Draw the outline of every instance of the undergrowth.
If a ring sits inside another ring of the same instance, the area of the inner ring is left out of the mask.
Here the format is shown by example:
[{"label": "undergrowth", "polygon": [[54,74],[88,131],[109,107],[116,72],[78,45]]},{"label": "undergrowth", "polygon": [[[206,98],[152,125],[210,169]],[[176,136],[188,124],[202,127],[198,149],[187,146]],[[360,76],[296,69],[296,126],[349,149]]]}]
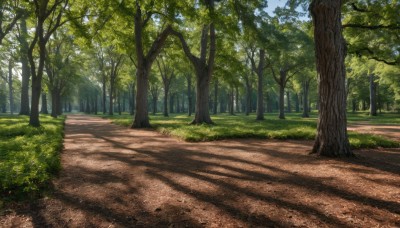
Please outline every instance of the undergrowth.
[{"label": "undergrowth", "polygon": [[25,198],[36,193],[47,184],[50,178],[60,170],[60,152],[62,148],[64,123],[65,117],[60,117],[56,119],[44,115],[40,117],[41,127],[36,128],[28,125],[28,117],[24,116],[0,116],[0,187],[3,198]]}]

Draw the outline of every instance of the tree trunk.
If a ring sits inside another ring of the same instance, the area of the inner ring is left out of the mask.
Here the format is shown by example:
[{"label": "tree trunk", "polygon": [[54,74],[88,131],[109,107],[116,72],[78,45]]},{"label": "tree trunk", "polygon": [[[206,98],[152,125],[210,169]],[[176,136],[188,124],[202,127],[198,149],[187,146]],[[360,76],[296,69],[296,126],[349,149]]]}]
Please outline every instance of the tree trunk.
[{"label": "tree trunk", "polygon": [[185,94],[183,91],[182,95],[181,110],[182,113],[186,112],[185,111],[185,101],[184,103],[185,99]]},{"label": "tree trunk", "polygon": [[137,83],[136,104],[136,112],[133,123],[132,128],[147,128],[151,127],[149,120],[148,113],[148,102],[147,100],[149,83],[148,79],[150,67],[148,66],[146,67],[141,67],[137,69]]},{"label": "tree trunk", "polygon": [[122,98],[122,112],[125,112],[126,110],[126,93],[124,90]]},{"label": "tree trunk", "polygon": [[204,123],[209,124],[213,124],[213,123],[210,117],[209,108],[209,79],[211,78],[207,71],[205,69],[203,70],[197,70],[196,73],[197,82],[196,83],[196,87],[197,91],[196,96],[196,111],[194,121],[193,119],[192,124],[200,124]]},{"label": "tree trunk", "polygon": [[256,71],[258,78],[258,82],[257,101],[256,120],[264,120],[264,112],[263,85],[263,74],[264,68],[265,54],[265,50],[261,49],[260,48],[259,55],[259,62],[258,67]]},{"label": "tree trunk", "polygon": [[218,80],[215,80],[214,85],[214,95],[213,110],[213,114],[215,115],[217,114],[218,100]]},{"label": "tree trunk", "polygon": [[246,109],[245,113],[247,117],[250,114],[251,110],[251,91],[252,93],[251,88],[251,86],[247,75],[246,80]]},{"label": "tree trunk", "polygon": [[114,105],[113,101],[114,95],[114,86],[113,84],[115,83],[110,82],[109,100],[109,115],[113,115],[114,111]]},{"label": "tree trunk", "polygon": [[235,96],[235,98],[236,112],[240,112],[239,99],[239,90],[238,86],[235,86],[235,93],[236,91]]},{"label": "tree trunk", "polygon": [[27,41],[28,33],[26,23],[26,19],[22,17],[20,25],[20,31],[21,33],[19,38],[20,46],[20,50],[21,54],[20,58],[22,71],[21,94],[21,100],[20,115],[29,115],[30,113],[29,100],[29,86],[30,76],[29,61],[27,56],[29,48],[29,45]]},{"label": "tree trunk", "polygon": [[130,97],[131,101],[130,106],[131,104],[130,109],[130,115],[134,115],[135,113],[135,83],[132,83],[131,88],[131,92]]},{"label": "tree trunk", "polygon": [[56,118],[57,118],[57,109],[58,111],[57,102],[57,93],[56,88],[52,88],[51,90],[50,88],[51,96],[51,117]]},{"label": "tree trunk", "polygon": [[233,86],[231,86],[230,91],[228,95],[229,109],[229,113],[230,115],[234,115],[234,90]]},{"label": "tree trunk", "polygon": [[284,106],[284,85],[280,83],[279,86],[279,119],[285,119]]},{"label": "tree trunk", "polygon": [[118,106],[118,114],[121,115],[122,114],[121,103],[121,95],[119,89],[118,92],[117,100]]},{"label": "tree trunk", "polygon": [[345,68],[344,59],[346,54],[345,45],[345,41],[342,35],[341,16],[341,12],[342,0],[313,0],[310,7],[314,25],[314,32],[315,46],[320,98],[319,105],[319,114],[316,139],[313,148],[312,152],[320,155],[333,157],[342,156],[354,156],[351,151],[347,133],[346,100],[345,75]]},{"label": "tree trunk", "polygon": [[106,114],[107,111],[106,106],[106,76],[104,72],[101,74],[103,74],[102,77],[102,102],[103,114]]},{"label": "tree trunk", "polygon": [[177,93],[176,96],[176,113],[180,113],[180,101],[179,96],[180,98],[179,93]]},{"label": "tree trunk", "polygon": [[288,91],[286,92],[287,98],[287,112],[290,113],[291,113],[291,105],[290,92]]},{"label": "tree trunk", "polygon": [[41,100],[42,102],[41,109],[40,113],[44,114],[48,114],[47,103],[47,98],[46,93],[43,92],[42,94],[42,98]]},{"label": "tree trunk", "polygon": [[8,65],[8,76],[9,94],[10,110],[10,114],[13,115],[14,113],[14,102],[13,85],[13,79],[12,74],[13,64],[14,64],[11,58],[12,58],[11,56]]},{"label": "tree trunk", "polygon": [[169,116],[168,111],[168,97],[169,89],[165,87],[164,88],[164,108],[163,115],[164,117],[168,117]]},{"label": "tree trunk", "polygon": [[186,78],[187,78],[187,89],[188,105],[188,116],[191,116],[192,114],[192,109],[193,105],[192,100],[192,78],[189,74]]},{"label": "tree trunk", "polygon": [[309,118],[309,109],[308,104],[309,104],[308,100],[309,88],[310,81],[309,80],[305,80],[303,83],[303,112],[302,117],[305,118]]},{"label": "tree trunk", "polygon": [[371,74],[369,75],[370,89],[370,115],[373,116],[377,116],[377,110],[376,103],[377,105],[376,98],[376,87],[375,78],[373,74]]},{"label": "tree trunk", "polygon": [[295,112],[298,113],[300,112],[299,98],[299,94],[297,92],[295,95]]},{"label": "tree trunk", "polygon": [[39,103],[41,92],[41,85],[42,77],[32,77],[32,89],[31,106],[31,110],[30,119],[29,123],[31,126],[38,127],[40,126],[39,113]]},{"label": "tree trunk", "polygon": [[153,111],[152,109],[152,115],[156,115],[157,109],[157,96],[153,96],[152,98],[153,108],[152,106]]}]

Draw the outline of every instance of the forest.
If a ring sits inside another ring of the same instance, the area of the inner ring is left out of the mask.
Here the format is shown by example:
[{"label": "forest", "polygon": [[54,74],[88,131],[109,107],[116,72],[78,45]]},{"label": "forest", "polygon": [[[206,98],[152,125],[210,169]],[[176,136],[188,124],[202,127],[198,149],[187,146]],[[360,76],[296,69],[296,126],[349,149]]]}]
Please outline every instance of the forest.
[{"label": "forest", "polygon": [[[400,122],[400,1],[396,0],[184,0],[180,1],[166,0],[0,0],[0,220],[0,226],[99,227],[155,227],[326,226],[399,226]],[[18,203],[22,199],[29,199],[30,210],[24,212],[26,203]],[[71,215],[58,211],[58,207],[71,208]],[[363,209],[344,213],[353,204]],[[372,188],[371,193],[364,195],[358,191],[363,188]],[[292,191],[295,197],[291,200],[281,195]],[[344,209],[338,212],[328,205],[336,205]],[[47,192],[56,192],[48,199],[42,196]],[[126,206],[122,202],[132,201],[136,206]],[[323,191],[315,200],[312,195],[317,191]],[[137,177],[127,177],[128,173],[139,173]],[[83,214],[81,219],[73,220],[77,213]],[[105,196],[105,204],[98,205]],[[24,213],[30,218],[24,222]],[[81,202],[90,202],[84,207]]]}]

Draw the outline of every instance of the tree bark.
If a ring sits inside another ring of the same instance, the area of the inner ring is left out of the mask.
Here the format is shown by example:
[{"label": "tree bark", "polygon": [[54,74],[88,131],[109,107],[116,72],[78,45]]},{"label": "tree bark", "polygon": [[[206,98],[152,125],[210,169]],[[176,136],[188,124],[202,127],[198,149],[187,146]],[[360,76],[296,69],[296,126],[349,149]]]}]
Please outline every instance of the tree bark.
[{"label": "tree bark", "polygon": [[239,99],[239,90],[238,86],[235,86],[235,100],[236,108],[236,112],[240,112]]},{"label": "tree bark", "polygon": [[213,110],[213,114],[215,115],[217,114],[218,102],[218,87],[219,83],[218,80],[215,80],[214,83],[214,95]]},{"label": "tree bark", "polygon": [[[196,104],[195,117],[191,124],[213,124],[210,116],[209,109],[209,86],[213,72],[214,67],[216,44],[216,40],[214,23],[211,22],[209,25],[204,25],[202,30],[200,50],[200,57],[196,57],[191,53],[190,49],[181,33],[174,31],[173,30],[173,34],[177,36],[181,42],[184,51],[186,55],[194,67],[195,69],[197,82],[196,83]],[[210,10],[213,11],[214,3],[213,5],[213,0],[209,1],[210,6]],[[207,49],[209,45],[208,62],[207,59]],[[209,40],[208,38],[208,31],[209,32]],[[210,43],[208,46],[208,39]]]},{"label": "tree bark", "polygon": [[13,78],[12,71],[14,63],[13,64],[12,57],[10,57],[8,64],[8,76],[9,94],[10,112],[11,115],[15,114],[14,113],[14,101],[13,84]]},{"label": "tree bark", "polygon": [[300,112],[299,96],[299,95],[297,92],[295,95],[295,112],[298,113]]},{"label": "tree bark", "polygon": [[20,45],[20,51],[21,55],[20,57],[22,72],[21,93],[20,113],[18,114],[23,115],[29,115],[30,113],[29,96],[29,84],[30,78],[29,61],[27,56],[29,48],[29,45],[27,41],[28,34],[26,22],[26,18],[22,17],[24,18],[21,18],[20,29],[20,33],[18,38]]},{"label": "tree bark", "polygon": [[285,119],[284,106],[284,86],[281,84],[279,84],[279,119]]},{"label": "tree bark", "polygon": [[186,75],[187,83],[187,90],[188,106],[188,116],[191,116],[192,114],[193,103],[192,102],[192,76],[189,74]]},{"label": "tree bark", "polygon": [[302,117],[305,118],[309,118],[309,109],[308,104],[309,104],[308,100],[309,88],[310,80],[304,80],[302,84],[303,84],[303,112]]},{"label": "tree bark", "polygon": [[145,23],[144,24],[141,7],[139,1],[136,1],[136,9],[134,17],[135,47],[137,62],[137,70],[136,74],[137,78],[136,111],[131,128],[147,128],[151,127],[149,120],[148,111],[148,103],[147,99],[149,82],[148,82],[150,70],[152,65],[156,58],[159,54],[166,40],[169,35],[173,31],[171,26],[169,25],[161,32],[153,42],[146,55],[144,52],[143,41],[143,31]]},{"label": "tree bark", "polygon": [[261,49],[260,48],[259,55],[259,63],[257,68],[256,71],[258,78],[258,82],[257,101],[256,120],[264,120],[264,108],[263,89],[263,74],[265,62],[265,50]]},{"label": "tree bark", "polygon": [[248,74],[245,78],[246,88],[246,108],[245,113],[247,117],[250,114],[251,110],[251,94],[252,96],[251,86]]},{"label": "tree bark", "polygon": [[142,68],[144,67],[139,67],[137,70],[137,85],[136,102],[135,109],[136,111],[132,128],[147,128],[151,127],[149,120],[148,111],[147,106],[148,108],[148,103],[147,99],[148,93],[149,83],[148,79],[149,73],[150,68],[148,67]]},{"label": "tree bark", "polygon": [[230,115],[234,115],[234,90],[233,86],[231,86],[229,96],[228,95],[229,101],[229,113]]},{"label": "tree bark", "polygon": [[52,88],[51,91],[51,115],[53,118],[57,118],[58,109],[58,105],[57,96],[58,93],[56,88]]},{"label": "tree bark", "polygon": [[375,78],[373,74],[371,74],[369,75],[370,91],[370,115],[373,116],[377,116],[377,112],[376,91],[376,87]]},{"label": "tree bark", "polygon": [[290,95],[290,91],[288,91],[286,92],[287,100],[287,112],[290,113],[291,113],[291,102]]},{"label": "tree bark", "polygon": [[345,45],[345,41],[342,35],[341,12],[342,0],[313,0],[310,6],[310,9],[314,25],[314,33],[316,58],[319,86],[320,105],[316,139],[313,148],[312,153],[318,153],[319,155],[335,157],[342,156],[354,156],[351,151],[347,133],[346,100],[345,75],[345,68],[344,59],[346,54]]},{"label": "tree bark", "polygon": [[40,113],[44,114],[48,114],[47,103],[47,97],[46,93],[43,92],[42,94],[42,98],[41,100],[42,102],[41,109]]}]

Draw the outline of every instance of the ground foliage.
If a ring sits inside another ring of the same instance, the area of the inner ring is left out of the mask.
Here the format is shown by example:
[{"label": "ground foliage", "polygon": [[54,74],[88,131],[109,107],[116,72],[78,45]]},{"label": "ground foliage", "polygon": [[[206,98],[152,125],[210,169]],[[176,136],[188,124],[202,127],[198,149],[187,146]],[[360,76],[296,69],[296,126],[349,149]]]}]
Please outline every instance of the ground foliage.
[{"label": "ground foliage", "polygon": [[32,193],[36,192],[47,183],[51,177],[59,171],[60,167],[60,151],[62,150],[64,117],[55,119],[48,116],[41,116],[42,126],[37,128],[29,126],[27,123],[29,117],[23,116],[0,116],[0,192],[3,197],[25,197]]},{"label": "ground foliage", "polygon": [[[287,119],[283,120],[277,119],[275,114],[265,114],[266,121],[256,121],[253,115],[248,116],[238,115],[214,115],[215,125],[189,125],[190,118],[185,115],[172,115],[169,119],[160,115],[155,115],[151,116],[151,120],[155,129],[164,134],[179,138],[186,141],[196,142],[201,141],[209,141],[233,138],[253,138],[276,139],[297,139],[314,140],[316,133],[316,117],[315,113],[311,118],[304,119],[298,114],[288,114]],[[349,133],[351,148],[399,147],[399,142],[390,140],[378,135],[366,134],[351,132]],[[348,118],[354,122],[357,121],[379,121],[376,123],[392,122],[398,119],[395,115],[388,114],[386,118],[371,118],[363,114],[353,114]],[[123,115],[121,116],[104,116],[112,119],[113,123],[125,126],[129,126],[131,122],[130,115]]]}]

